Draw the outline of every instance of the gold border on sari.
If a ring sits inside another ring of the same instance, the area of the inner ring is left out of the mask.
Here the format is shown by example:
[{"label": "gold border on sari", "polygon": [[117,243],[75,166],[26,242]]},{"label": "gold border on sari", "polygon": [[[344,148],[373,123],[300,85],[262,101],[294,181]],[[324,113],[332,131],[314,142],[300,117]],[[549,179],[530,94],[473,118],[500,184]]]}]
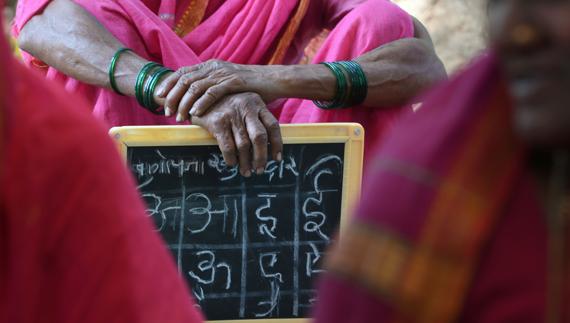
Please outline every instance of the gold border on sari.
[{"label": "gold border on sari", "polygon": [[[420,173],[418,185],[435,185],[436,194],[428,210],[424,225],[417,239],[408,241],[392,231],[364,223],[353,223],[330,255],[326,266],[330,273],[360,285],[395,308],[396,316],[391,322],[409,322],[444,323],[455,322],[461,312],[467,292],[472,282],[482,248],[488,243],[496,223],[501,215],[501,207],[509,194],[513,176],[517,174],[517,162],[520,158],[521,146],[505,125],[510,116],[508,109],[495,109],[502,105],[507,105],[506,97],[501,92],[491,97],[488,108],[474,124],[469,134],[455,153],[454,162],[449,172],[439,179]],[[402,172],[400,168],[391,167],[388,171]]]},{"label": "gold border on sari", "polygon": [[[269,60],[268,64],[280,64],[282,61],[294,38],[309,7],[310,0],[300,0],[299,4],[293,16],[290,20],[283,34],[280,38],[273,54]],[[189,34],[193,30],[201,23],[205,15],[210,0],[191,0],[191,1],[179,20],[175,25],[174,31],[178,36],[182,38]]]},{"label": "gold border on sari", "polygon": [[184,12],[179,20],[175,25],[174,31],[178,36],[182,38],[189,34],[193,30],[202,22],[208,6],[210,0],[191,0],[191,1],[187,8]]},{"label": "gold border on sari", "polygon": [[269,65],[281,63],[295,36],[307,11],[309,6],[310,0],[301,0],[298,5],[296,11],[291,19],[279,41],[273,54],[268,63]]}]

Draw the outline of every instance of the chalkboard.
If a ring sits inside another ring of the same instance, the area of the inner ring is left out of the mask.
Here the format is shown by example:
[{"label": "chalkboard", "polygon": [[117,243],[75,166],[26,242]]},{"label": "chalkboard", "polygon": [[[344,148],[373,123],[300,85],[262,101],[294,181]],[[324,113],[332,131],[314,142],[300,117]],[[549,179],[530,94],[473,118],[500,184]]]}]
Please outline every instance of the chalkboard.
[{"label": "chalkboard", "polygon": [[[285,144],[282,162],[269,161],[263,174],[245,178],[240,176],[237,167],[227,167],[215,142],[205,143],[207,135],[195,127],[125,127],[112,130],[138,183],[139,190],[147,205],[147,211],[174,257],[180,273],[186,280],[207,320],[299,319],[307,317],[315,298],[315,279],[321,271],[321,264],[329,245],[336,236],[347,206],[358,194],[360,179],[362,151],[362,129],[355,124],[319,125],[283,126]],[[186,144],[173,140],[164,141],[159,138],[179,138],[181,131],[186,133]],[[319,142],[306,138],[312,134]],[[346,130],[339,134],[339,127]]]}]

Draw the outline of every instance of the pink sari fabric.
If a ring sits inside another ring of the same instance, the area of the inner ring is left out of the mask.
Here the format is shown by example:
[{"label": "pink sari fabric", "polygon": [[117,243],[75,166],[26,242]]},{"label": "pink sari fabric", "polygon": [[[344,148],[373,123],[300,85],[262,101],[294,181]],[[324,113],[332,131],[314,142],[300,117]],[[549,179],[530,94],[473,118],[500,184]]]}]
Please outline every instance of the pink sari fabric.
[{"label": "pink sari fabric", "polygon": [[137,193],[135,185],[106,130],[90,114],[85,101],[78,97],[65,92],[56,84],[51,84],[20,64],[13,58],[5,40],[0,38],[0,117],[0,162],[2,166],[0,170],[0,322],[36,323],[74,323],[124,322],[141,323],[151,322],[194,323],[203,322],[203,317],[194,305],[190,292],[178,274],[172,257],[164,246],[149,217],[145,215],[142,201]]},{"label": "pink sari fabric", "polygon": [[[155,61],[173,69],[183,66],[194,65],[212,58],[216,58],[244,64],[253,64],[259,62],[267,53],[282,27],[286,24],[289,14],[295,7],[297,1],[258,1],[236,0],[227,1],[197,28],[181,40],[160,18],[143,3],[139,1],[121,1],[103,0],[99,1],[79,0],[75,1],[92,14],[115,36],[126,46],[133,49],[136,53],[147,59]],[[97,89],[67,78],[51,68],[47,71],[47,78],[64,81],[67,89],[73,92],[79,92],[91,99],[94,105],[93,112],[96,117],[103,120],[110,126],[164,124],[173,124],[174,120],[152,114],[139,107],[135,99],[116,95],[108,90]],[[18,3],[16,26],[16,31],[20,30],[31,17],[41,12],[49,2],[48,0],[23,0]]]},{"label": "pink sari fabric", "polygon": [[14,64],[13,91],[10,95],[10,105],[2,108],[10,111],[8,136],[5,142],[5,156],[2,161],[4,167],[0,181],[0,264],[0,322],[37,323],[65,323],[130,322],[134,323],[161,322],[198,323],[204,320],[195,306],[191,296],[170,255],[146,214],[133,180],[124,165],[105,129],[92,117],[83,100],[62,90],[57,84],[47,84],[44,79],[12,60],[2,62]]},{"label": "pink sari fabric", "polygon": [[[547,233],[544,216],[533,180],[525,170],[523,157],[510,126],[511,118],[510,103],[500,80],[500,71],[493,57],[485,57],[468,70],[431,93],[418,113],[409,113],[395,126],[370,162],[362,202],[336,249],[329,253],[328,270],[321,283],[315,316],[317,323],[452,322],[543,322],[545,317]],[[456,177],[458,168],[465,177]]]},{"label": "pink sari fabric", "polygon": [[[150,1],[74,0],[90,12],[114,35],[126,46],[131,48],[140,55],[174,69],[183,66],[196,64],[213,58],[244,64],[265,64],[273,52],[275,44],[297,5],[298,1],[286,0],[250,1],[246,0],[211,1],[204,20],[199,26],[181,40],[172,30],[172,21],[162,21],[157,14],[160,10],[161,16],[172,14],[172,1]],[[388,0],[313,0],[303,21],[284,59],[284,64],[293,64],[299,61],[309,40],[324,28],[332,28],[330,35],[316,56],[314,62],[331,61],[354,58],[372,49],[400,38],[413,37],[413,25],[411,17]],[[399,108],[385,109],[376,109],[360,107],[336,111],[323,111],[316,108],[310,100],[289,99],[271,105],[281,123],[358,122],[364,125],[368,134],[367,146],[374,144],[397,114]],[[110,126],[160,124],[173,124],[174,120],[152,114],[140,108],[133,98],[121,97],[108,90],[97,89],[69,79],[51,68],[46,73],[48,78],[63,81],[68,90],[81,93],[93,102],[95,115]],[[50,0],[20,0],[18,6],[15,28],[16,35],[31,17],[41,12]],[[189,1],[177,1],[175,16],[179,16]]]}]

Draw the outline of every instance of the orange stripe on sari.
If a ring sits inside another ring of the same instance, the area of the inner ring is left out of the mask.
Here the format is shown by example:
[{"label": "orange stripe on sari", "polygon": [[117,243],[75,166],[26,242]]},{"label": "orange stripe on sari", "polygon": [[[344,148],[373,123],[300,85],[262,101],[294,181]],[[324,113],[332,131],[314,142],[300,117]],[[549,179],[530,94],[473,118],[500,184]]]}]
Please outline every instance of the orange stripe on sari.
[{"label": "orange stripe on sari", "polygon": [[[503,89],[495,93],[469,135],[456,153],[456,157],[449,175],[445,178],[437,192],[416,249],[410,260],[409,268],[404,276],[399,293],[403,301],[403,311],[413,313],[421,322],[451,322],[456,319],[477,262],[480,249],[487,240],[499,214],[498,209],[507,196],[512,177],[516,172],[516,162],[520,157],[521,150],[518,142],[509,134],[510,110],[499,107],[510,106]],[[502,136],[495,129],[506,129]],[[437,255],[449,255],[447,260]]]},{"label": "orange stripe on sari", "polygon": [[209,2],[208,0],[191,0],[187,8],[176,24],[174,30],[176,34],[180,37],[184,37],[197,27],[202,21],[206,12]]},{"label": "orange stripe on sari", "polygon": [[300,0],[298,7],[286,28],[284,33],[280,39],[277,45],[276,49],[268,63],[270,65],[283,63],[282,61],[293,40],[295,35],[298,30],[301,23],[307,12],[309,6],[310,0]]},{"label": "orange stripe on sari", "polygon": [[[477,63],[468,74],[439,89],[434,99],[428,99],[429,109],[417,115],[410,114],[402,123],[397,136],[390,137],[369,170],[367,177],[372,178],[368,186],[364,188],[363,201],[355,220],[342,235],[342,239],[329,256],[327,267],[330,273],[321,287],[328,295],[321,295],[322,306],[317,309],[317,322],[339,322],[367,318],[367,322],[409,322],[444,323],[457,321],[463,313],[466,300],[482,258],[482,253],[491,242],[500,219],[504,219],[505,208],[521,175],[524,150],[513,134],[511,105],[504,86],[496,77],[498,70],[492,59],[486,58]],[[351,302],[357,309],[342,312],[330,309],[344,302]],[[461,94],[458,100],[449,98],[449,87]],[[482,85],[470,91],[474,84]],[[342,290],[343,295],[332,296]]]}]

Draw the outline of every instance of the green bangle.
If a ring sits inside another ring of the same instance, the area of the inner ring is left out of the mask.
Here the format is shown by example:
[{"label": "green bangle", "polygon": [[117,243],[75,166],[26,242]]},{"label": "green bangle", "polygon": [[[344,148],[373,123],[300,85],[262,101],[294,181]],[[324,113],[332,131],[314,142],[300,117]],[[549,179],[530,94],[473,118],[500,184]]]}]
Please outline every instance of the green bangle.
[{"label": "green bangle", "polygon": [[153,62],[149,62],[143,66],[137,76],[137,78],[135,84],[135,95],[138,103],[143,107],[145,106],[144,103],[143,86],[146,79],[148,75],[149,71],[155,68],[160,65],[157,63]]},{"label": "green bangle", "polygon": [[124,94],[120,92],[116,84],[115,75],[115,71],[117,62],[121,54],[127,51],[132,51],[131,49],[123,47],[123,48],[118,49],[112,58],[109,67],[108,71],[110,83],[110,85],[114,92],[120,95],[124,95]]},{"label": "green bangle", "polygon": [[164,67],[160,66],[158,67],[157,67],[152,70],[152,74],[150,73],[144,84],[143,96],[143,100],[144,106],[146,109],[151,110],[155,108],[155,105],[150,91],[152,82],[156,74],[161,71]]},{"label": "green bangle", "polygon": [[345,74],[341,68],[337,63],[331,62],[325,62],[320,64],[322,64],[329,68],[336,77],[336,92],[333,101],[329,102],[317,101],[313,101],[316,106],[322,109],[326,109],[328,110],[341,108],[345,106],[347,98],[347,80]]},{"label": "green bangle", "polygon": [[351,65],[353,70],[355,74],[355,89],[352,100],[352,105],[359,105],[363,103],[367,96],[368,89],[368,85],[366,76],[361,66],[357,62],[353,61],[349,61],[347,64]]},{"label": "green bangle", "polygon": [[161,67],[154,72],[147,82],[145,86],[145,103],[146,103],[145,107],[150,111],[155,114],[159,115],[163,113],[162,111],[158,110],[158,106],[154,100],[153,94],[154,94],[157,85],[160,79],[168,73],[174,72],[166,67]]},{"label": "green bangle", "polygon": [[142,93],[143,99],[143,107],[144,107],[148,110],[152,109],[151,103],[149,100],[148,95],[150,87],[150,82],[152,78],[156,73],[156,72],[162,68],[161,66],[157,66],[151,70],[149,70],[148,76],[145,81]]},{"label": "green bangle", "polygon": [[347,103],[348,106],[353,106],[360,105],[366,99],[368,87],[367,80],[364,72],[361,67],[357,62],[353,61],[339,61],[338,64],[344,68],[347,72],[350,78],[351,83]]}]

